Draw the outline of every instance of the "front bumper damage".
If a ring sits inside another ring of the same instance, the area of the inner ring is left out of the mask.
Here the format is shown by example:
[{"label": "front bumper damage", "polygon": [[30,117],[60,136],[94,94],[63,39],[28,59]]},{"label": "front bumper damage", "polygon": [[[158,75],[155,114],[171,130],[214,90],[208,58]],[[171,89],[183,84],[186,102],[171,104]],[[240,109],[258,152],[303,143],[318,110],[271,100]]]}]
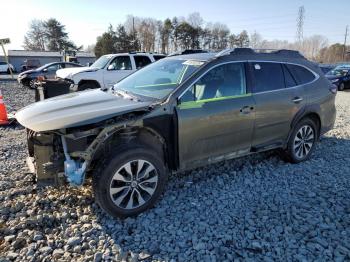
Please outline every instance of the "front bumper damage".
[{"label": "front bumper damage", "polygon": [[27,158],[27,164],[32,173],[36,174],[36,181],[39,186],[61,186],[67,182],[73,186],[79,186],[83,185],[87,171],[91,168],[91,164],[97,154],[105,151],[108,146],[107,140],[111,138],[115,133],[121,130],[128,130],[137,122],[129,120],[121,123],[116,123],[101,127],[96,127],[88,130],[66,133],[66,130],[61,130],[50,133],[38,133],[32,132],[28,140],[28,144],[30,157]]}]

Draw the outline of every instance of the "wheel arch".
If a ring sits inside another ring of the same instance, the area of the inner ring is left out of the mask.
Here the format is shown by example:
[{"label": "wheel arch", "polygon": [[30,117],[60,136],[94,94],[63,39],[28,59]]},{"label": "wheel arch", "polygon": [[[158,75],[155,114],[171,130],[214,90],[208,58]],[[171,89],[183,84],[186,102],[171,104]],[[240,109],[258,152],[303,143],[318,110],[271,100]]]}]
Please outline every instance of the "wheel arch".
[{"label": "wheel arch", "polygon": [[101,87],[100,83],[96,80],[88,79],[83,79],[79,81],[78,84],[78,89],[79,91],[79,87],[84,84],[88,83],[92,83],[97,87],[95,88],[99,88]]},{"label": "wheel arch", "polygon": [[125,127],[114,133],[103,142],[96,151],[92,160],[94,162],[99,162],[99,159],[108,157],[107,153],[108,154],[114,151],[115,148],[122,147],[127,147],[135,145],[140,145],[145,147],[150,148],[155,151],[162,156],[165,165],[168,166],[169,158],[165,140],[158,132],[151,128],[147,127]]},{"label": "wheel arch", "polygon": [[315,105],[316,106],[309,106],[305,107],[298,112],[293,119],[293,120],[291,123],[291,127],[289,132],[287,141],[288,141],[294,129],[294,128],[302,119],[309,118],[314,121],[317,126],[317,135],[319,139],[322,124],[320,114],[320,107]]}]

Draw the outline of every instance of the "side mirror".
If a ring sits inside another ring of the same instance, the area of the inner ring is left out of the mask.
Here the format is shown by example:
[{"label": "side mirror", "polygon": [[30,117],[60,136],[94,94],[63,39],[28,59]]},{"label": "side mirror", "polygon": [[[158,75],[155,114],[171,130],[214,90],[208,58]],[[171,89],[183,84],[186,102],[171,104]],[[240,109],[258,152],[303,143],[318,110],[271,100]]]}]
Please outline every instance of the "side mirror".
[{"label": "side mirror", "polygon": [[107,69],[108,70],[115,70],[115,65],[114,64],[110,64]]}]

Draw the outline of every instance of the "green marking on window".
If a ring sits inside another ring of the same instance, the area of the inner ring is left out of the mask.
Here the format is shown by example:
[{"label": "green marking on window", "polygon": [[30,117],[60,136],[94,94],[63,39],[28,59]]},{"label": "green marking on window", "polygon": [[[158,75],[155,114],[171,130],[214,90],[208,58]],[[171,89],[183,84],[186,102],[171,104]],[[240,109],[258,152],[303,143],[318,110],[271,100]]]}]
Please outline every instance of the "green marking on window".
[{"label": "green marking on window", "polygon": [[159,84],[151,84],[145,85],[135,86],[135,88],[150,87],[160,86],[171,85],[177,85],[177,83],[163,83]]},{"label": "green marking on window", "polygon": [[186,65],[182,70],[182,71],[179,76],[177,83],[181,83],[186,72],[189,66],[190,65]]},{"label": "green marking on window", "polygon": [[252,94],[253,93],[249,93],[245,94],[232,96],[220,97],[208,99],[199,100],[195,101],[189,101],[181,103],[179,106],[180,109],[200,108],[204,105],[203,104],[210,102],[213,102],[223,100],[238,98],[251,96]]}]

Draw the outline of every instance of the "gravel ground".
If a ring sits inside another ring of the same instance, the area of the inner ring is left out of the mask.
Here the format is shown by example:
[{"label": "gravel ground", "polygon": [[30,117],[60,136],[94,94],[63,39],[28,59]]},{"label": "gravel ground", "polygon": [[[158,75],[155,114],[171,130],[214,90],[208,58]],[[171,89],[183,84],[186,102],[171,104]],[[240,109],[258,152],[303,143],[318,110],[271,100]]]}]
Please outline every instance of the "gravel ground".
[{"label": "gravel ground", "polygon": [[[269,261],[329,261],[350,261],[350,92],[340,92],[337,96],[337,121],[334,129],[322,138],[311,160],[295,165],[285,163],[273,152],[246,157],[214,165],[171,177],[165,195],[155,208],[136,217],[123,220],[114,220],[103,213],[94,203],[90,184],[78,189],[68,187],[58,190],[53,188],[37,189],[24,162],[26,152],[25,131],[20,126],[0,128],[0,252],[0,260],[35,261],[121,261],[153,260],[168,261],[230,261],[234,260]],[[33,92],[18,87],[15,82],[0,83],[9,111],[17,110],[33,100]]]}]

